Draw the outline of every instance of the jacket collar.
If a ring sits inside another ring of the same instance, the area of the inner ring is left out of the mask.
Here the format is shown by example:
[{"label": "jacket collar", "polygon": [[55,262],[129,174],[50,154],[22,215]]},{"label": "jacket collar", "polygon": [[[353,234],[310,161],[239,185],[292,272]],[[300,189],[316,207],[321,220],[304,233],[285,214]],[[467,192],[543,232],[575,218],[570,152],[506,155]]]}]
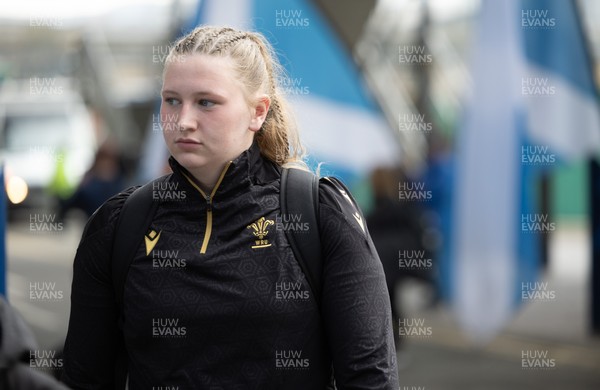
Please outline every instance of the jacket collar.
[{"label": "jacket collar", "polygon": [[[264,185],[270,183],[279,179],[282,169],[261,155],[259,146],[255,140],[250,148],[243,152],[229,164],[226,172],[214,195],[216,201],[223,200],[222,197],[236,196],[240,193],[247,191],[252,185]],[[192,181],[199,187],[199,183],[194,176],[171,156],[169,159],[170,166],[178,180],[192,187],[187,178]]]}]

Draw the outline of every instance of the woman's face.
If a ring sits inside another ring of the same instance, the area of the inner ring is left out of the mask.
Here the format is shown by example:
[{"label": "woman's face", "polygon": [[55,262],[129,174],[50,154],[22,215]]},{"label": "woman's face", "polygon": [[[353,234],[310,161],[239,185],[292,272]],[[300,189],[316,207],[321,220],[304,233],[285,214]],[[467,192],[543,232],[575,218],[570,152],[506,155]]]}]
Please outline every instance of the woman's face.
[{"label": "woman's face", "polygon": [[198,54],[192,54],[179,61],[168,62],[164,75],[160,114],[164,137],[171,155],[184,167],[197,176],[210,175],[220,172],[224,165],[250,147],[254,133],[260,129],[267,113],[269,101],[266,96],[256,95],[247,100],[244,90],[233,69],[233,60],[227,57],[221,57]]}]

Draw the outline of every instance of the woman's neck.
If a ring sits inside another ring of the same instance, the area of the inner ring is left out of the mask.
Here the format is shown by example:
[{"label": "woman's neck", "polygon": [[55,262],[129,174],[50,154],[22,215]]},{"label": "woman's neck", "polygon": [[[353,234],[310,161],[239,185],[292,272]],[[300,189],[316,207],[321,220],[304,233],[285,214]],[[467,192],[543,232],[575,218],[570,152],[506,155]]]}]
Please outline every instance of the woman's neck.
[{"label": "woman's neck", "polygon": [[227,164],[223,163],[215,167],[205,167],[197,169],[188,170],[197,182],[201,190],[205,192],[208,196],[211,193]]}]

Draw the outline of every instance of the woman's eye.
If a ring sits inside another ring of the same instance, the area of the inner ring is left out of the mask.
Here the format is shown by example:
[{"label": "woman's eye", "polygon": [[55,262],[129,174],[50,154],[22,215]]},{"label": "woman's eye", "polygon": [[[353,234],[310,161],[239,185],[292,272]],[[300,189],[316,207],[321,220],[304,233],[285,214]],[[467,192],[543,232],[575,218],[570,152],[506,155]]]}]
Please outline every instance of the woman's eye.
[{"label": "woman's eye", "polygon": [[173,98],[164,98],[164,102],[169,105],[173,106],[178,104],[180,102],[177,99]]},{"label": "woman's eye", "polygon": [[215,105],[215,103],[211,101],[204,99],[202,99],[198,101],[198,104],[204,107],[211,107]]}]

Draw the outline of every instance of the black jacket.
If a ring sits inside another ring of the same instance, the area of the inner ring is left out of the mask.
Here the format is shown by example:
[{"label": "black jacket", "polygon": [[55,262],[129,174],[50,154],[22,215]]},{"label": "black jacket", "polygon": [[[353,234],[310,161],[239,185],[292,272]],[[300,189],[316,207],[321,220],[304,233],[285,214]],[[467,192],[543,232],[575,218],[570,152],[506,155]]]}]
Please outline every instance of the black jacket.
[{"label": "black jacket", "polygon": [[119,335],[123,334],[128,355],[129,389],[324,389],[330,378],[332,362],[338,389],[398,389],[389,300],[382,267],[360,215],[355,213],[346,193],[330,181],[322,180],[320,186],[320,232],[324,257],[322,308],[321,315],[284,233],[279,204],[280,168],[262,157],[255,144],[226,167],[212,194],[203,194],[194,178],[172,158],[173,172],[169,188],[156,188],[155,197],[168,200],[158,208],[151,226],[133,261],[125,284],[123,322],[120,329],[111,278],[111,245],[119,212],[131,189],[108,200],[89,221],[76,254],[71,299],[71,315],[65,349],[64,381],[73,388],[112,389],[115,356],[119,347]]}]

